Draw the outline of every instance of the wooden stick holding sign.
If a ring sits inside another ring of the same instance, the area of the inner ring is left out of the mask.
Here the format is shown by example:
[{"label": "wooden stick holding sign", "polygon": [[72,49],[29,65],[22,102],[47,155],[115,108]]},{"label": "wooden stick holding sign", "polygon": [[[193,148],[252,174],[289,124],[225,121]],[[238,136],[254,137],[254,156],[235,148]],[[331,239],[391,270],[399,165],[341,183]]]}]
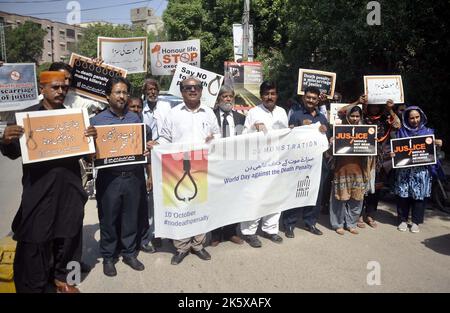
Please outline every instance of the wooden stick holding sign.
[{"label": "wooden stick holding sign", "polygon": [[403,138],[393,139],[391,141],[391,151],[396,154],[392,159],[393,168],[401,168],[436,164],[436,148],[434,135],[426,135],[424,136],[420,136]]},{"label": "wooden stick holding sign", "polygon": [[333,99],[335,89],[336,73],[307,69],[299,69],[298,89],[297,93],[300,95],[304,95],[305,89],[310,86],[319,88],[320,92],[326,94],[328,99]]},{"label": "wooden stick holding sign", "polygon": [[143,155],[146,143],[146,138],[145,125],[142,123],[134,123],[130,124],[106,125],[96,126],[97,131],[96,148],[96,158],[93,165],[97,168],[113,167],[121,165],[125,165],[147,163],[147,158]]}]

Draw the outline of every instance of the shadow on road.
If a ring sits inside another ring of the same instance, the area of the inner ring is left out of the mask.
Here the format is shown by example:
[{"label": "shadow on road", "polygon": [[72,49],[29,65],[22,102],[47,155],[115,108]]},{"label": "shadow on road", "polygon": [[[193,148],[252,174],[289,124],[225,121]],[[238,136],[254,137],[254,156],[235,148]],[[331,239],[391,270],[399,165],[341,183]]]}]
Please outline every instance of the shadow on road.
[{"label": "shadow on road", "polygon": [[[95,234],[99,229],[99,224],[85,225],[83,228],[83,246],[82,261],[88,265],[93,269],[100,260],[101,256],[99,250],[99,242],[95,238]],[[82,282],[88,275],[88,273],[82,275],[81,280]]]},{"label": "shadow on road", "polygon": [[426,239],[422,242],[421,243],[425,245],[428,248],[438,253],[446,255],[450,255],[450,234],[445,234],[447,235],[443,235],[436,237]]}]

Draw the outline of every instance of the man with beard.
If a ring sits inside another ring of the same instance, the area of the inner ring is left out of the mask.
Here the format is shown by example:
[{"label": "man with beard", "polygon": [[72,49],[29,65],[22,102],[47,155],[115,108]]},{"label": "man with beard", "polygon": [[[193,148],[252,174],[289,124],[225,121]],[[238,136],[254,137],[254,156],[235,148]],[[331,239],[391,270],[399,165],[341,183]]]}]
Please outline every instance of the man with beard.
[{"label": "man with beard", "polygon": [[[261,104],[249,110],[248,114],[246,118],[243,133],[248,133],[260,131],[265,131],[286,128],[288,127],[288,119],[285,110],[278,106],[276,104],[278,98],[276,82],[268,81],[264,81],[260,87],[260,95],[262,102]],[[262,230],[265,237],[276,243],[281,243],[283,239],[278,234],[280,213],[274,213],[252,221],[242,222],[240,226],[244,240],[248,242],[251,247],[258,248],[262,246],[262,244],[256,234],[257,229],[260,221],[262,221]]]},{"label": "man with beard", "polygon": [[[13,222],[12,228],[17,245],[14,263],[14,279],[17,292],[36,293],[45,292],[48,281],[54,275],[54,282],[58,292],[67,293],[76,293],[80,290],[66,282],[68,271],[65,266],[71,261],[81,262],[81,237],[84,213],[84,206],[87,200],[87,195],[82,186],[79,162],[79,156],[59,159],[23,165],[23,187],[22,202]],[[28,109],[30,111],[64,109],[63,104],[67,90],[64,73],[47,71],[40,74],[40,91],[44,99],[37,105]],[[6,128],[0,148],[2,153],[13,160],[21,155],[19,139],[24,133],[24,128],[17,125],[11,125]],[[96,137],[96,129],[90,125],[85,131],[85,136]]]},{"label": "man with beard", "polygon": [[[217,119],[222,132],[221,134],[223,138],[239,135],[242,133],[245,121],[245,115],[244,115],[232,110],[234,102],[235,94],[233,88],[227,85],[223,85],[219,91],[217,98],[216,107],[214,110]],[[243,240],[237,235],[237,223],[221,227],[212,231],[211,246],[216,247],[222,240],[222,239],[230,241],[237,244],[243,244]]]},{"label": "man with beard", "polygon": [[[142,164],[133,164],[99,169],[96,181],[97,199],[100,227],[100,252],[103,258],[103,271],[106,276],[117,276],[115,265],[119,252],[123,259],[123,262],[135,270],[140,271],[144,270],[144,266],[137,258],[138,214],[141,199],[143,195],[140,191],[144,189],[145,183],[144,170]],[[128,110],[127,103],[129,95],[130,84],[127,79],[120,77],[109,78],[106,88],[106,96],[109,104],[108,108],[91,119],[92,125],[113,125],[118,124],[141,123],[139,116],[135,113]]]}]

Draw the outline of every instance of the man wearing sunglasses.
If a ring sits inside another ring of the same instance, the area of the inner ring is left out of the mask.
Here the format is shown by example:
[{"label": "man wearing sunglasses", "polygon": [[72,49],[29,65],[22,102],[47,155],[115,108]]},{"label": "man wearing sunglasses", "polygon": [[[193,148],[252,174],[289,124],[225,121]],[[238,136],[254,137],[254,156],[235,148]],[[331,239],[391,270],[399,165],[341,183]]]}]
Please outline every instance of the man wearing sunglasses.
[{"label": "man wearing sunglasses", "polygon": [[[158,142],[161,143],[185,143],[183,144],[209,142],[215,135],[220,133],[217,119],[212,109],[201,103],[202,90],[203,88],[201,82],[192,76],[180,82],[180,88],[183,99],[182,103],[171,109],[170,113],[165,120]],[[171,264],[176,265],[182,262],[191,249],[201,260],[210,260],[211,256],[204,248],[206,234],[200,234],[189,238],[173,241],[177,252],[171,259]]]}]

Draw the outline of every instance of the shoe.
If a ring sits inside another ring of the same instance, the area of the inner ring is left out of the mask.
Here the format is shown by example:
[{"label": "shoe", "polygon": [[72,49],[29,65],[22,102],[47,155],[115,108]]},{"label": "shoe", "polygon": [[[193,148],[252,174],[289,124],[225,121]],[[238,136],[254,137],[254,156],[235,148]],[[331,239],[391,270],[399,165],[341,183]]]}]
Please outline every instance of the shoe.
[{"label": "shoe", "polygon": [[243,238],[250,246],[254,248],[258,248],[262,247],[262,243],[261,242],[258,238],[257,235],[244,235],[244,238]]},{"label": "shoe", "polygon": [[162,247],[162,238],[153,238],[151,241],[153,246],[156,248],[158,248]]},{"label": "shoe", "polygon": [[117,275],[117,273],[114,262],[112,261],[104,261],[103,264],[103,271],[106,276],[113,277]]},{"label": "shoe", "polygon": [[220,241],[218,240],[212,240],[210,245],[213,247],[215,247],[219,245]]},{"label": "shoe", "polygon": [[305,229],[315,235],[323,235],[323,233],[315,226],[305,226]]},{"label": "shoe", "polygon": [[244,240],[240,237],[236,235],[234,235],[230,237],[229,240],[230,241],[236,244],[239,244],[240,245],[244,243]]},{"label": "shoe", "polygon": [[171,260],[171,264],[173,265],[177,265],[182,262],[184,258],[188,255],[189,252],[176,252],[178,253],[174,255]]},{"label": "shoe", "polygon": [[56,288],[57,293],[80,293],[80,290],[76,287],[68,284],[59,280],[55,279],[54,281]]},{"label": "shoe", "polygon": [[92,270],[91,266],[90,266],[87,264],[83,262],[80,262],[80,269],[82,273],[88,273]]},{"label": "shoe", "polygon": [[345,234],[345,230],[342,228],[337,228],[335,231],[336,233],[340,235],[344,235]]},{"label": "shoe", "polygon": [[122,259],[123,262],[128,265],[133,269],[137,271],[143,271],[145,268],[144,264],[143,264],[135,257],[134,256],[130,257],[125,257],[125,255]]},{"label": "shoe", "polygon": [[398,226],[397,228],[399,231],[406,232],[408,230],[408,226],[406,222],[401,222]]},{"label": "shoe", "polygon": [[211,256],[204,248],[198,251],[193,250],[192,253],[196,254],[200,259],[205,260],[210,260],[211,258]]},{"label": "shoe", "polygon": [[287,228],[286,226],[285,232],[285,236],[288,238],[294,238],[295,236],[294,231],[294,227],[288,226]]},{"label": "shoe", "polygon": [[351,234],[355,234],[353,235],[359,234],[359,233],[356,228],[347,228],[347,229]]},{"label": "shoe", "polygon": [[265,233],[264,232],[263,237],[268,239],[275,243],[282,243],[283,240],[282,237],[277,234],[271,234]]},{"label": "shoe", "polygon": [[149,244],[142,244],[140,247],[140,251],[147,253],[155,253],[156,251],[156,250],[153,246],[151,242],[147,243]]},{"label": "shoe", "polygon": [[410,232],[415,233],[421,232],[420,231],[419,226],[416,224],[414,223],[411,225]]}]

